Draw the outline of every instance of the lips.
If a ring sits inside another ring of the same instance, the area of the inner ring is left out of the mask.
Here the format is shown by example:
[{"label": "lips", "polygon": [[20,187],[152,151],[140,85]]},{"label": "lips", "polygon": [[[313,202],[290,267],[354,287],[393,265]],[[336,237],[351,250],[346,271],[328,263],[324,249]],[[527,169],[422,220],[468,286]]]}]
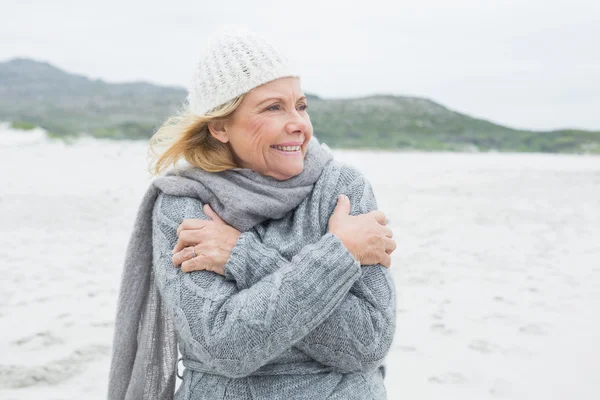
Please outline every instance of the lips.
[{"label": "lips", "polygon": [[301,145],[286,146],[274,145],[270,147],[281,151],[290,152],[300,151],[301,149]]},{"label": "lips", "polygon": [[283,142],[285,143],[280,143],[272,146],[300,146],[304,143],[302,142]]},{"label": "lips", "polygon": [[284,153],[288,153],[292,154],[300,152],[302,149],[302,145],[305,143],[302,141],[292,141],[288,142],[284,142],[269,146],[272,148]]}]

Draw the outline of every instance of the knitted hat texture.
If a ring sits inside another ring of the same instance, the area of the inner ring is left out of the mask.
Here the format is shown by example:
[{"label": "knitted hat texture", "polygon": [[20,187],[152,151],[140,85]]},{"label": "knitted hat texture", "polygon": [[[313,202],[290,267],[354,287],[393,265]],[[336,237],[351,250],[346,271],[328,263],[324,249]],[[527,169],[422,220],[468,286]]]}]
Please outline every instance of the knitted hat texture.
[{"label": "knitted hat texture", "polygon": [[187,99],[190,110],[198,115],[205,115],[219,106],[256,87],[282,77],[299,76],[284,53],[278,49],[267,39],[254,33],[238,30],[229,30],[214,36],[202,53],[199,61],[196,65],[188,89]]}]

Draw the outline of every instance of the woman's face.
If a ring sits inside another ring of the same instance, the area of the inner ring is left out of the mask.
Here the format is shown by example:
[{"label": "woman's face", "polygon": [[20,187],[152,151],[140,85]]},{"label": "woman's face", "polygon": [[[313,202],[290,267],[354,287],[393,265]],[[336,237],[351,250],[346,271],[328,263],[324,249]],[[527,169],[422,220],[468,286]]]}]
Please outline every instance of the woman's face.
[{"label": "woman's face", "polygon": [[279,180],[286,180],[302,172],[304,168],[304,157],[313,132],[307,109],[307,101],[300,87],[299,78],[288,77],[275,80],[260,86],[247,93],[244,99],[229,121],[225,123],[215,131],[211,127],[211,131],[218,140],[230,143],[238,165],[272,177]]}]

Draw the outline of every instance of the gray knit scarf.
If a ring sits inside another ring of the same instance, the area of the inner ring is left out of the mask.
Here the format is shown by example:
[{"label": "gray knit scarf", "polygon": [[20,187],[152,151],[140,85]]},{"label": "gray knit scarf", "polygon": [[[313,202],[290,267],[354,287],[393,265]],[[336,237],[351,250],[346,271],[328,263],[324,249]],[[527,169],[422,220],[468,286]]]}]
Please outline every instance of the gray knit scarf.
[{"label": "gray knit scarf", "polygon": [[308,146],[304,161],[304,171],[288,180],[280,181],[245,168],[238,168],[216,173],[210,173],[192,166],[179,169],[179,174],[173,169],[154,180],[143,197],[139,207],[126,252],[118,301],[109,378],[108,399],[113,400],[129,399],[142,400],[171,400],[174,392],[178,353],[173,324],[163,305],[154,280],[152,264],[152,212],[157,196],[161,191],[171,195],[193,197],[209,204],[222,219],[237,229],[243,232],[268,219],[279,219],[298,206],[310,192],[327,163],[333,158],[330,152],[313,137]]}]

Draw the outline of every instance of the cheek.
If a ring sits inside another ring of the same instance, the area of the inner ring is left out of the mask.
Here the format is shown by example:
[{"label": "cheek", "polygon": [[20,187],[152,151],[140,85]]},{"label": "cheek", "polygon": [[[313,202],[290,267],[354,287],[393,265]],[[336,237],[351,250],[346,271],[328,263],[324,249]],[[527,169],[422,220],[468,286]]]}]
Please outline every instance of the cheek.
[{"label": "cheek", "polygon": [[281,133],[281,128],[277,121],[272,118],[260,118],[253,121],[249,124],[249,131],[253,141],[256,146],[270,146],[275,138],[279,137]]},{"label": "cheek", "polygon": [[262,119],[257,119],[250,122],[248,127],[248,131],[249,137],[250,137],[254,140],[255,140],[259,137],[262,130],[266,122]]},{"label": "cheek", "polygon": [[235,130],[235,134],[231,141],[234,142],[236,148],[240,150],[244,150],[245,153],[249,153],[259,145],[262,128],[264,122],[259,119],[252,119],[243,124],[238,125]]},{"label": "cheek", "polygon": [[313,129],[311,121],[309,116],[307,115],[306,119],[307,123],[307,135],[312,135]]}]

